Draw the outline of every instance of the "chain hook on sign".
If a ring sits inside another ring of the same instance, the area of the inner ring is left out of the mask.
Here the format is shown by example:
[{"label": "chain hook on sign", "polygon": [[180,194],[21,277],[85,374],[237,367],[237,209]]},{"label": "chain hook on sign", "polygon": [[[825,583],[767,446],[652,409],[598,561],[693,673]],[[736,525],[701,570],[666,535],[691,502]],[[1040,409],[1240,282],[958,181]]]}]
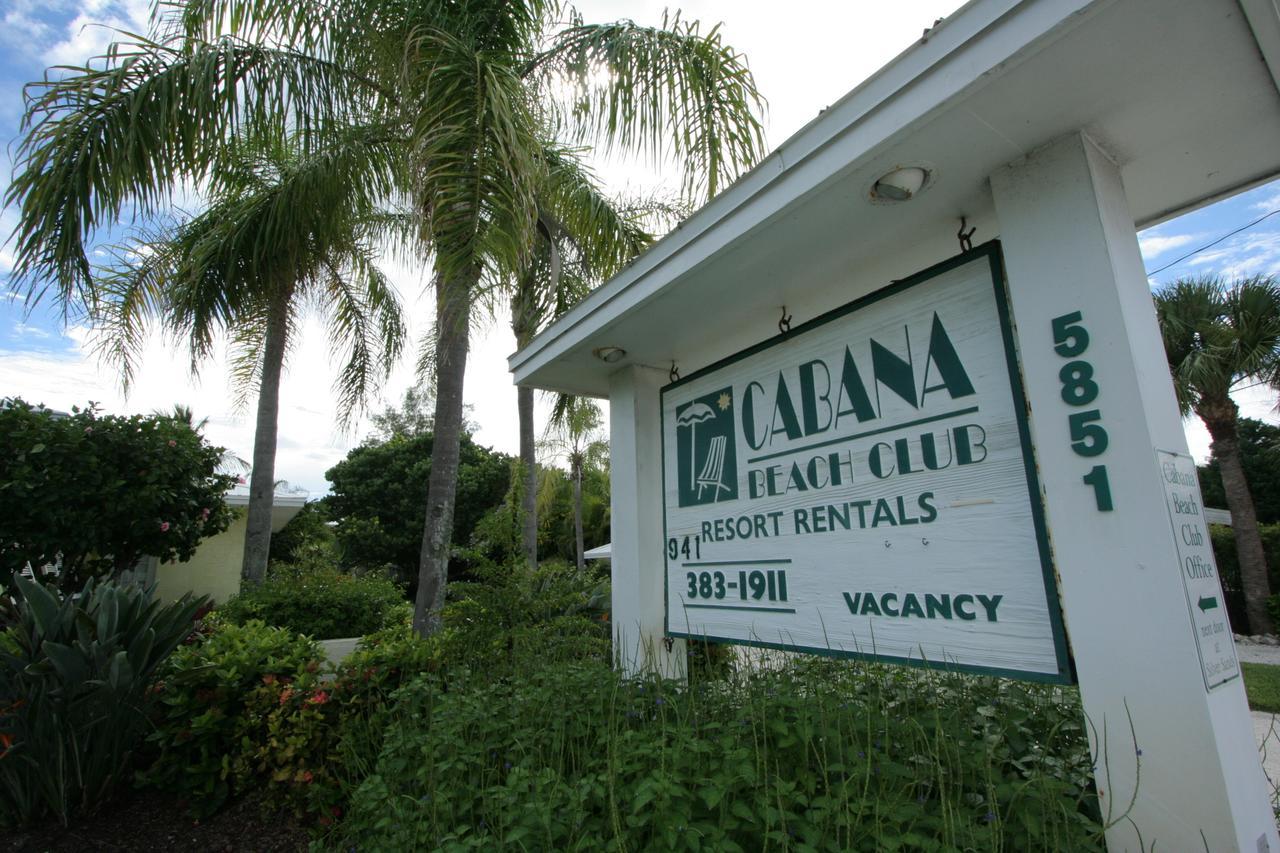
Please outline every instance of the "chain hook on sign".
[{"label": "chain hook on sign", "polygon": [[669,380],[674,383],[680,379],[680,375],[677,367],[675,362],[673,360],[671,367],[669,371]]},{"label": "chain hook on sign", "polygon": [[792,316],[787,314],[785,306],[782,306],[781,311],[781,317],[778,322],[779,333],[784,335],[791,330],[791,322]]},{"label": "chain hook on sign", "polygon": [[957,235],[962,253],[967,252],[972,250],[972,237],[976,230],[976,226],[968,228],[966,232],[967,222],[967,218],[962,216],[960,226]]}]

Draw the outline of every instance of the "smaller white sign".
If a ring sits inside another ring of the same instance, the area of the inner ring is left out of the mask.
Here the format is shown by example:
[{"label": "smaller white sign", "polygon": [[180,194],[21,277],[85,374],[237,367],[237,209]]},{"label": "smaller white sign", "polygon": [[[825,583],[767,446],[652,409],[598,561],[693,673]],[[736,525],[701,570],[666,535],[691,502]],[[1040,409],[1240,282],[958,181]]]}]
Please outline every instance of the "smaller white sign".
[{"label": "smaller white sign", "polygon": [[1238,676],[1240,670],[1204,512],[1195,463],[1191,457],[1157,449],[1157,455],[1183,583],[1206,688],[1210,690]]}]

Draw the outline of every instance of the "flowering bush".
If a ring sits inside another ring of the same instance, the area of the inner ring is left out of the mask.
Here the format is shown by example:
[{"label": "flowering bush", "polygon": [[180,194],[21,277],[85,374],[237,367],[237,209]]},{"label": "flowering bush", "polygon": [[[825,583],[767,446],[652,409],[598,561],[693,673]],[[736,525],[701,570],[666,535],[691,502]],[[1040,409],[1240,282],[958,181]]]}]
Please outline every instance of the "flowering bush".
[{"label": "flowering bush", "polygon": [[[315,643],[308,638],[254,621],[241,625],[215,623],[212,632],[196,643],[177,650],[152,688],[158,707],[149,741],[156,755],[140,780],[185,797],[193,813],[201,817],[215,812],[229,797],[251,785],[260,770],[271,764],[271,776],[292,762],[301,761],[310,749],[309,738],[278,744],[289,752],[280,764],[255,753],[280,729],[279,715],[271,713],[284,705],[290,713],[324,707],[304,704],[318,687],[321,658]],[[318,766],[325,760],[323,751],[313,759]]]},{"label": "flowering bush", "polygon": [[155,556],[166,561],[189,559],[200,540],[226,529],[232,517],[222,498],[234,479],[218,472],[223,450],[209,445],[185,418],[163,415],[122,417],[99,415],[92,407],[64,417],[14,399],[0,409],[0,519],[4,519],[4,534],[0,541],[0,585],[29,564],[36,571],[61,561],[56,581],[63,591],[79,590],[86,578],[131,569],[141,556]]}]

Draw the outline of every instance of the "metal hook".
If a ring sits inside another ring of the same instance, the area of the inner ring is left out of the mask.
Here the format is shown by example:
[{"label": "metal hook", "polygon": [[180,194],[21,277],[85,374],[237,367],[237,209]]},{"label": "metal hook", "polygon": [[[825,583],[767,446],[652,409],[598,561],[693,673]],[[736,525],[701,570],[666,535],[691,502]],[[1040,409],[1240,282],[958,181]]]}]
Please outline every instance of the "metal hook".
[{"label": "metal hook", "polygon": [[885,539],[884,546],[887,550],[888,549],[892,547],[892,545],[890,541]]},{"label": "metal hook", "polygon": [[969,228],[966,233],[967,221],[966,217],[962,216],[960,227],[957,233],[957,237],[959,240],[962,253],[967,252],[972,250],[972,237],[976,230],[976,226]]},{"label": "metal hook", "polygon": [[785,334],[789,332],[791,328],[791,315],[787,314],[785,306],[782,306],[781,313],[781,317],[778,322],[778,326],[780,334]]},{"label": "metal hook", "polygon": [[922,541],[923,546],[927,547],[929,544],[929,540],[926,538],[922,537],[921,541]]},{"label": "metal hook", "polygon": [[669,655],[672,652],[674,641],[672,637],[667,636],[662,638],[663,643],[666,651]]},{"label": "metal hook", "polygon": [[680,379],[680,375],[675,362],[673,360],[671,367],[669,371],[669,380],[674,383]]}]

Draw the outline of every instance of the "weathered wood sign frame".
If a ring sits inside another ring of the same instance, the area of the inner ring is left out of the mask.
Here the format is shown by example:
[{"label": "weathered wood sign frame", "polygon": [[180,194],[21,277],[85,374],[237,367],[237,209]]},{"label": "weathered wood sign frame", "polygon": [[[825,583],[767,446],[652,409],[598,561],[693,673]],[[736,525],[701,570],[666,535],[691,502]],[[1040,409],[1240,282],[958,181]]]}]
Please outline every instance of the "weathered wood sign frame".
[{"label": "weathered wood sign frame", "polygon": [[992,242],[904,279],[669,384],[660,391],[667,635],[1062,683],[1072,679],[998,243]]}]

